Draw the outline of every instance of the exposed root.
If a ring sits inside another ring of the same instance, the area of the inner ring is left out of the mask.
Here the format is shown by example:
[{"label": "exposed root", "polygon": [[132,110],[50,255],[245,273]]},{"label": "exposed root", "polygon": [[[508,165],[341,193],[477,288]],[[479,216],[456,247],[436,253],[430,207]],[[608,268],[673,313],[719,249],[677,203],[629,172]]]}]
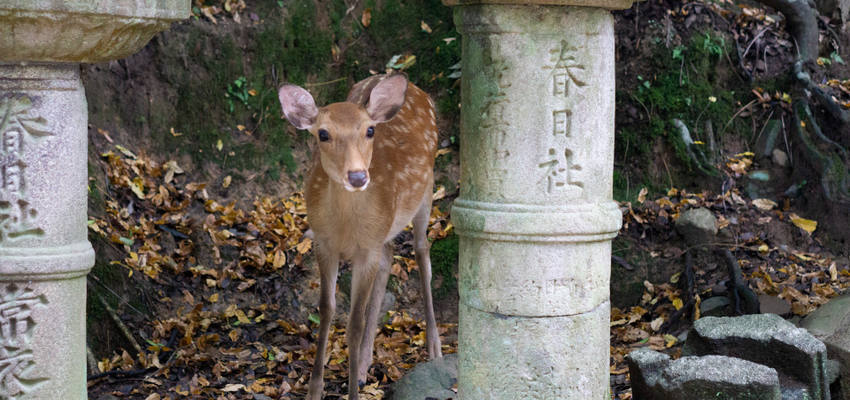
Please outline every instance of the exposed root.
[{"label": "exposed root", "polygon": [[[850,182],[848,182],[848,172],[846,166],[848,159],[848,152],[842,146],[826,137],[822,132],[810,109],[807,100],[797,100],[793,106],[793,118],[795,130],[802,145],[802,152],[804,156],[815,168],[820,176],[821,188],[826,199],[831,202],[850,204]],[[832,157],[822,152],[810,133],[810,129],[816,137],[830,147],[836,147],[838,157]]]}]

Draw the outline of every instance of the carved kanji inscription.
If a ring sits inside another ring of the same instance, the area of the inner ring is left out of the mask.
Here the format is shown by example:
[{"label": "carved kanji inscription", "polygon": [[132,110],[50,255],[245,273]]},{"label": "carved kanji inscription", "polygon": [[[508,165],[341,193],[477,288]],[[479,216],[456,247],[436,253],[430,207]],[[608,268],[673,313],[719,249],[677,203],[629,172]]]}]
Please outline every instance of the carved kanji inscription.
[{"label": "carved kanji inscription", "polygon": [[31,370],[35,365],[31,341],[36,324],[32,314],[36,307],[43,307],[48,303],[45,296],[37,294],[30,288],[11,283],[2,288],[2,297],[0,297],[0,398],[7,399],[14,399],[23,394],[30,393],[48,378],[32,378]]},{"label": "carved kanji inscription", "polygon": [[511,124],[505,114],[510,104],[506,90],[512,86],[508,74],[508,67],[504,61],[493,58],[491,52],[497,50],[492,50],[484,55],[485,60],[483,74],[489,82],[488,89],[483,100],[481,113],[482,117],[480,127],[487,143],[485,148],[493,149],[492,156],[488,157],[488,162],[484,173],[488,184],[485,191],[488,196],[495,197],[504,197],[499,188],[503,187],[507,176],[507,158],[510,154],[506,144],[506,140]]},{"label": "carved kanji inscription", "polygon": [[27,165],[23,160],[23,156],[28,148],[35,145],[44,137],[53,135],[47,129],[47,122],[42,118],[29,115],[29,111],[32,107],[32,101],[29,97],[17,95],[0,99],[0,189],[0,245],[9,240],[29,235],[43,235],[43,231],[38,225],[37,217],[38,213],[31,205],[26,193],[26,184],[24,172]]},{"label": "carved kanji inscription", "polygon": [[548,65],[543,69],[552,69],[553,89],[553,96],[568,97],[570,86],[583,87],[588,84],[578,77],[578,71],[584,71],[585,67],[576,60],[575,52],[577,48],[568,45],[567,40],[562,40],[559,47],[550,50],[550,62],[554,65]]}]

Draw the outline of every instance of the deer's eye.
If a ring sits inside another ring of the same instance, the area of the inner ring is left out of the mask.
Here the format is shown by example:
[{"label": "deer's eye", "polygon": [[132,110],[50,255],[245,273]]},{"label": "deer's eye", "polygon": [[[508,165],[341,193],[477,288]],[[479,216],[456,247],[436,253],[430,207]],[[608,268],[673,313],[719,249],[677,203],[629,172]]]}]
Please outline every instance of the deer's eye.
[{"label": "deer's eye", "polygon": [[330,140],[330,136],[327,130],[323,129],[320,129],[318,132],[318,136],[320,141],[325,142]]},{"label": "deer's eye", "polygon": [[366,132],[366,137],[369,138],[373,138],[374,134],[374,127],[369,127]]}]

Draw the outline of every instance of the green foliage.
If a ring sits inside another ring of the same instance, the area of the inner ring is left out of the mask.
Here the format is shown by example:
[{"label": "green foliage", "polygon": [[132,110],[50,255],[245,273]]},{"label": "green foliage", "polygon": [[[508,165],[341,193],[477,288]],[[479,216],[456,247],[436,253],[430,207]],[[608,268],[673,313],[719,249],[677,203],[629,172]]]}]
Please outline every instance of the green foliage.
[{"label": "green foliage", "polygon": [[[678,129],[672,125],[671,119],[680,119],[687,125],[694,140],[709,143],[704,131],[705,120],[712,120],[717,135],[734,112],[734,108],[738,100],[736,96],[748,91],[737,92],[733,89],[735,82],[730,82],[717,74],[721,62],[725,62],[728,46],[724,38],[710,33],[693,36],[687,44],[669,49],[659,44],[650,69],[655,73],[649,77],[637,76],[637,87],[629,93],[627,99],[620,96],[620,104],[631,99],[641,112],[650,115],[648,119],[636,124],[622,126],[618,132],[617,153],[633,157],[645,157],[650,153],[652,145],[661,137],[673,148],[678,160],[689,170],[697,166],[692,163]],[[736,131],[737,126],[733,124],[731,131]]]},{"label": "green foliage", "polygon": [[[459,83],[456,77],[448,77],[453,73],[452,67],[459,63],[461,56],[460,36],[453,23],[451,8],[443,6],[440,0],[407,1],[403,0],[385,0],[378,6],[375,0],[368,0],[366,6],[372,9],[372,20],[366,31],[371,38],[382,38],[375,41],[379,54],[379,59],[359,63],[358,77],[365,77],[369,69],[382,71],[387,63],[394,55],[411,54],[416,56],[416,62],[405,70],[411,81],[433,95],[436,107],[442,118],[449,116],[454,120],[459,113],[460,93]],[[433,30],[429,33],[420,27],[423,21]],[[450,136],[457,135],[457,131],[445,132]]]},{"label": "green foliage", "polygon": [[432,267],[434,275],[442,277],[442,283],[440,287],[435,290],[435,297],[441,297],[453,292],[457,292],[457,280],[456,276],[459,257],[458,252],[459,240],[458,236],[453,233],[443,239],[433,242],[430,252]]}]

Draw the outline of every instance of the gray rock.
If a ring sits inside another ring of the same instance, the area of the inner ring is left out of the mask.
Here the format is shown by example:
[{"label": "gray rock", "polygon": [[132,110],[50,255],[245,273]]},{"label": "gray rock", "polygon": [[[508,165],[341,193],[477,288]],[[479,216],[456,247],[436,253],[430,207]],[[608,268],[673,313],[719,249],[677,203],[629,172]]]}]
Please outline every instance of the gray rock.
[{"label": "gray rock", "polygon": [[728,311],[727,307],[730,303],[730,301],[727,297],[721,296],[714,296],[716,297],[711,297],[705,300],[700,303],[700,311],[701,315],[706,316],[721,316],[725,315]]},{"label": "gray rock", "polygon": [[829,399],[829,385],[826,368],[826,346],[804,329],[796,327],[775,314],[755,314],[736,317],[706,317],[695,322],[683,350],[683,355],[725,355],[747,360],[776,369],[782,379],[782,388],[799,388],[811,399]]},{"label": "gray rock", "polygon": [[646,349],[638,349],[629,354],[627,358],[629,366],[634,398],[645,400],[685,400],[748,399],[781,400],[781,395],[778,374],[771,368],[745,360],[730,357],[713,355],[684,357],[673,361],[665,354]]},{"label": "gray rock", "polygon": [[770,119],[766,125],[764,130],[756,142],[756,154],[758,158],[766,158],[770,157],[773,150],[775,149],[778,136],[781,131],[781,125],[778,120]]},{"label": "gray rock", "polygon": [[410,371],[397,382],[392,385],[388,400],[420,400],[431,399],[444,400],[457,398],[457,393],[451,389],[457,382],[457,363],[458,359],[457,354],[448,354],[443,357],[420,364]]},{"label": "gray rock", "polygon": [[850,295],[845,294],[831,300],[809,315],[800,322],[800,326],[825,343],[830,358],[837,359],[840,363],[840,375],[842,391],[838,398],[845,400],[850,400]]},{"label": "gray rock", "polygon": [[677,230],[685,239],[688,244],[692,246],[697,245],[705,245],[713,241],[717,233],[716,218],[708,209],[702,208],[685,210],[676,221],[675,225]]},{"label": "gray rock", "polygon": [[787,300],[771,295],[763,294],[758,297],[761,314],[769,314],[786,315],[791,312],[791,305]]},{"label": "gray rock", "polygon": [[782,167],[786,167],[788,164],[789,158],[787,154],[783,151],[779,149],[774,149],[772,152],[772,159],[775,165]]}]

